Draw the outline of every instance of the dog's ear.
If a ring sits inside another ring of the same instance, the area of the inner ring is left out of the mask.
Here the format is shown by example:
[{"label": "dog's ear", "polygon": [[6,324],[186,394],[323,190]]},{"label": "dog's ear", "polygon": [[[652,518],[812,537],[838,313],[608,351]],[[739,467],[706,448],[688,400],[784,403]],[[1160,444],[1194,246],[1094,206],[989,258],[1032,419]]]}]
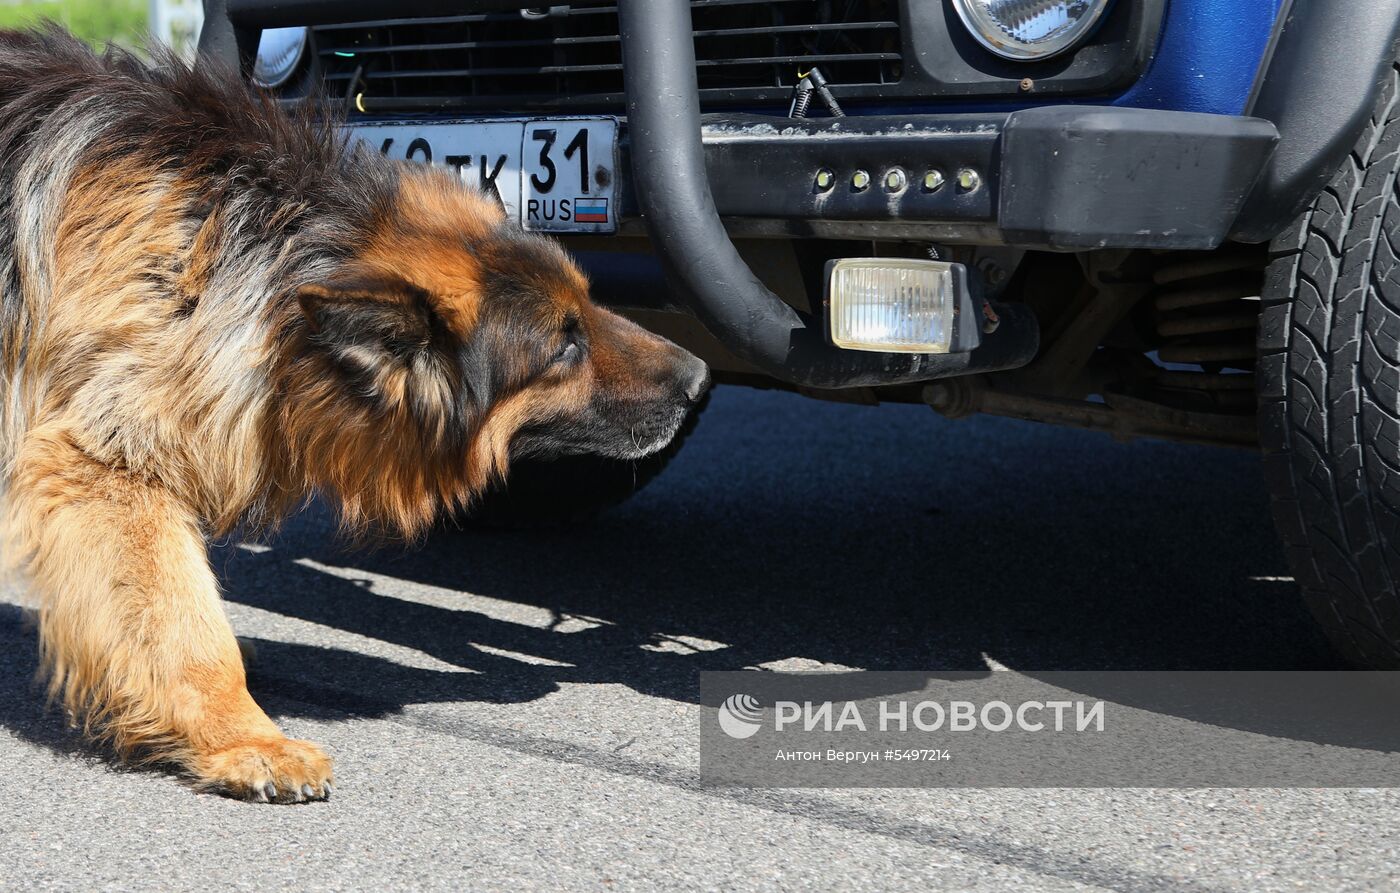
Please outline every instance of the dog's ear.
[{"label": "dog's ear", "polygon": [[342,278],[303,286],[296,294],[312,343],[339,351],[372,351],[379,360],[395,359],[404,360],[426,349],[431,344],[434,328],[433,312],[426,293],[399,277],[369,275]]}]

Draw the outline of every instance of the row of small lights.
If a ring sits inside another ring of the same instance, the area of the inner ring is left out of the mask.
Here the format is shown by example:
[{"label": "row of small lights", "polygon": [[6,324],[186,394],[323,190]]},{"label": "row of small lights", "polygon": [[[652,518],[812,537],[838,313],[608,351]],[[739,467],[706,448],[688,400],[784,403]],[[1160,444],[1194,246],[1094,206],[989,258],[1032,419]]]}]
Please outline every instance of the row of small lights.
[{"label": "row of small lights", "polygon": [[[904,191],[909,179],[903,169],[896,167],[888,170],[883,179],[884,187],[887,192],[894,193]],[[956,181],[958,189],[963,192],[974,192],[981,186],[981,178],[977,171],[970,168],[964,168],[957,172]],[[936,169],[930,169],[922,177],[922,187],[925,192],[935,192],[945,184],[944,174]],[[823,192],[831,190],[836,182],[836,175],[830,169],[822,168],[815,175],[815,185],[818,191]],[[850,186],[857,191],[862,191],[869,187],[872,181],[871,175],[866,170],[858,169],[851,174]]]}]

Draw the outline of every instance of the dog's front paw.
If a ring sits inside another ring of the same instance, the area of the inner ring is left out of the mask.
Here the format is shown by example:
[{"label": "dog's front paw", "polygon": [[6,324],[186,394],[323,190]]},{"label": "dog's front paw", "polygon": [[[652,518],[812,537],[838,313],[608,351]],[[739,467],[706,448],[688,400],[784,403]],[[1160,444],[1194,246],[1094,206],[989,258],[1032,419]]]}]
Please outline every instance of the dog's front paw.
[{"label": "dog's front paw", "polygon": [[332,764],[330,758],[316,745],[306,741],[278,738],[247,741],[195,759],[191,767],[201,788],[216,791],[233,797],[261,802],[292,803],[329,798],[332,791]]}]

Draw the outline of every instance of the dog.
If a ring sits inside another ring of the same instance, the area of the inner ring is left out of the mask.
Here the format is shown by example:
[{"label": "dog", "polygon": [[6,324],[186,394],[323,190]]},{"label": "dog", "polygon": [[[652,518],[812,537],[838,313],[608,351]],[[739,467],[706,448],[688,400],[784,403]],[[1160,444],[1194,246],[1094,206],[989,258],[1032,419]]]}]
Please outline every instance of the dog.
[{"label": "dog", "polygon": [[419,537],[444,513],[466,506],[519,457],[589,453],[634,460],[665,446],[710,383],[706,364],[675,345],[590,302],[588,282],[558,243],[522,230],[494,200],[438,168],[393,161],[347,139],[333,121],[284,111],[231,74],[197,70],[166,54],[149,63],[114,48],[98,54],[54,26],[37,32],[0,32],[0,480],[0,545],[37,605],[41,668],[50,695],[91,736],[128,758],[178,765],[197,787],[268,803],[327,798],[333,785],[332,762],[316,744],[287,738],[254,701],[207,554],[207,540],[237,531],[266,531],[314,495],[332,505],[350,534]]}]

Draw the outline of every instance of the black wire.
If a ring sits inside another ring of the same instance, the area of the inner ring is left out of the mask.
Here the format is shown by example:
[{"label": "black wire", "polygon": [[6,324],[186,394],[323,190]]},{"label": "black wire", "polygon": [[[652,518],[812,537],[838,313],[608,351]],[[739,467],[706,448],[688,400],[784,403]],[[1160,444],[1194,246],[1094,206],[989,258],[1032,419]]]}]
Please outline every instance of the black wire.
[{"label": "black wire", "polygon": [[364,65],[359,63],[349,81],[345,96],[345,101],[347,104],[353,102],[357,88],[364,72]]}]

